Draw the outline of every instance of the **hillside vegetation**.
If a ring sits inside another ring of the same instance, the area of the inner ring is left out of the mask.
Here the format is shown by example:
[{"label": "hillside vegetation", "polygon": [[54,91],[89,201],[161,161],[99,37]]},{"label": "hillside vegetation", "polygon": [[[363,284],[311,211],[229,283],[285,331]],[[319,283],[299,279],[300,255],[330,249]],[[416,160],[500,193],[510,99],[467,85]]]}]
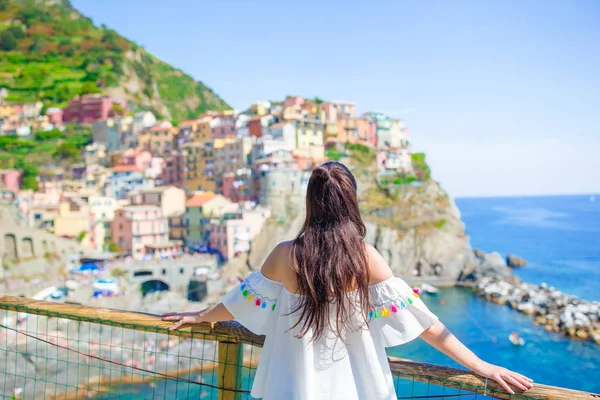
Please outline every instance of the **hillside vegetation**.
[{"label": "hillside vegetation", "polygon": [[68,0],[0,0],[0,86],[9,89],[8,102],[30,102],[41,100],[48,106],[64,107],[70,99],[77,95],[91,93],[106,93],[128,99],[135,110],[142,107],[154,111],[158,116],[175,122],[194,117],[207,109],[222,110],[231,108],[209,88],[186,74],[153,56],[144,49],[105,26],[98,27],[72,7]]},{"label": "hillside vegetation", "polygon": [[19,168],[23,173],[22,189],[38,189],[36,177],[52,165],[65,166],[72,164],[82,162],[82,149],[92,141],[92,129],[88,126],[67,125],[65,130],[53,130],[36,132],[32,138],[22,138],[15,136],[0,136],[0,168]]}]

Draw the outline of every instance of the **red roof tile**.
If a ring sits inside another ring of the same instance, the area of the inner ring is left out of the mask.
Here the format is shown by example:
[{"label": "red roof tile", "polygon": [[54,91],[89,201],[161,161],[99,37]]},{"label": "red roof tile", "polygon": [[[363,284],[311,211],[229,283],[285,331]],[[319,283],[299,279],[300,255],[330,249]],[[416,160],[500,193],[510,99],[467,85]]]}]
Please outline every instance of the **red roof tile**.
[{"label": "red roof tile", "polygon": [[122,165],[117,165],[114,167],[112,169],[113,172],[136,172],[141,171],[134,165],[130,165],[120,164]]},{"label": "red roof tile", "polygon": [[198,194],[194,194],[191,198],[187,200],[186,205],[186,207],[200,207],[216,196],[214,192],[205,192]]}]

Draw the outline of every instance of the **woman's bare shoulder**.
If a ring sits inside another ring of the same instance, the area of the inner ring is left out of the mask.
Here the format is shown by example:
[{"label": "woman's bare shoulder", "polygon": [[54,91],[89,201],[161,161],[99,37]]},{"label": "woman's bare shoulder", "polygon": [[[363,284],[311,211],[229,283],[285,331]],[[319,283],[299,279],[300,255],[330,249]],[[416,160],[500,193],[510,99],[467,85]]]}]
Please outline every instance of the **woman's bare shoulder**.
[{"label": "woman's bare shoulder", "polygon": [[277,244],[265,261],[262,266],[261,271],[267,278],[278,281],[284,281],[289,274],[289,270],[291,269],[291,253],[293,241],[284,241]]},{"label": "woman's bare shoulder", "polygon": [[369,269],[369,284],[375,284],[386,280],[394,276],[389,266],[385,260],[382,256],[372,245],[365,244],[367,256]]}]

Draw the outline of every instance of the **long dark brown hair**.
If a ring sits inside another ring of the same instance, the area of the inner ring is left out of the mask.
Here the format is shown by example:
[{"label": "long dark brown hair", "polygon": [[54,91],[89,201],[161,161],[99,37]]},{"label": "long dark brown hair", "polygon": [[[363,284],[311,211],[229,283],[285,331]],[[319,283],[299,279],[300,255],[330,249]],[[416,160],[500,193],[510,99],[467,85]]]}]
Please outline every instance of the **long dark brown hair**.
[{"label": "long dark brown hair", "polygon": [[[350,318],[360,313],[366,317],[369,305],[368,294],[369,274],[367,257],[363,241],[366,233],[366,228],[361,218],[358,204],[356,180],[346,166],[337,162],[327,162],[314,169],[308,183],[306,198],[306,217],[302,227],[292,246],[292,257],[297,279],[298,289],[301,294],[296,310],[301,312],[299,320],[294,327],[301,326],[298,336],[302,337],[312,328],[314,341],[321,336],[326,328],[330,327],[338,337],[342,337]],[[351,296],[352,302],[346,296],[350,291],[357,296]],[[329,313],[335,309],[335,319]],[[337,306],[331,308],[332,302]]]}]

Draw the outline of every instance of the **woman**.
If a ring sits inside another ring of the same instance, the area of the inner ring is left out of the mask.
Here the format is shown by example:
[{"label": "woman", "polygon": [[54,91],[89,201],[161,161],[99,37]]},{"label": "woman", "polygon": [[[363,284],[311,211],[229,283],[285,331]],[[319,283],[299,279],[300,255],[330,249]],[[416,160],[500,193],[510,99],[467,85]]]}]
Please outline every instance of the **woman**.
[{"label": "woman", "polygon": [[392,376],[384,347],[397,346],[419,337],[473,372],[496,381],[510,393],[514,393],[509,384],[522,390],[530,389],[532,381],[522,375],[482,361],[452,335],[403,280],[394,277],[388,265],[374,247],[364,244],[366,229],[359,212],[356,181],[350,171],[341,163],[327,162],[314,170],[308,184],[306,199],[306,219],[296,239],[276,246],[260,270],[252,273],[239,285],[222,298],[222,302],[204,311],[179,314],[165,314],[164,320],[176,321],[172,330],[204,322],[226,321],[235,319],[254,333],[267,335],[252,387],[252,397],[268,399],[396,399]]}]

